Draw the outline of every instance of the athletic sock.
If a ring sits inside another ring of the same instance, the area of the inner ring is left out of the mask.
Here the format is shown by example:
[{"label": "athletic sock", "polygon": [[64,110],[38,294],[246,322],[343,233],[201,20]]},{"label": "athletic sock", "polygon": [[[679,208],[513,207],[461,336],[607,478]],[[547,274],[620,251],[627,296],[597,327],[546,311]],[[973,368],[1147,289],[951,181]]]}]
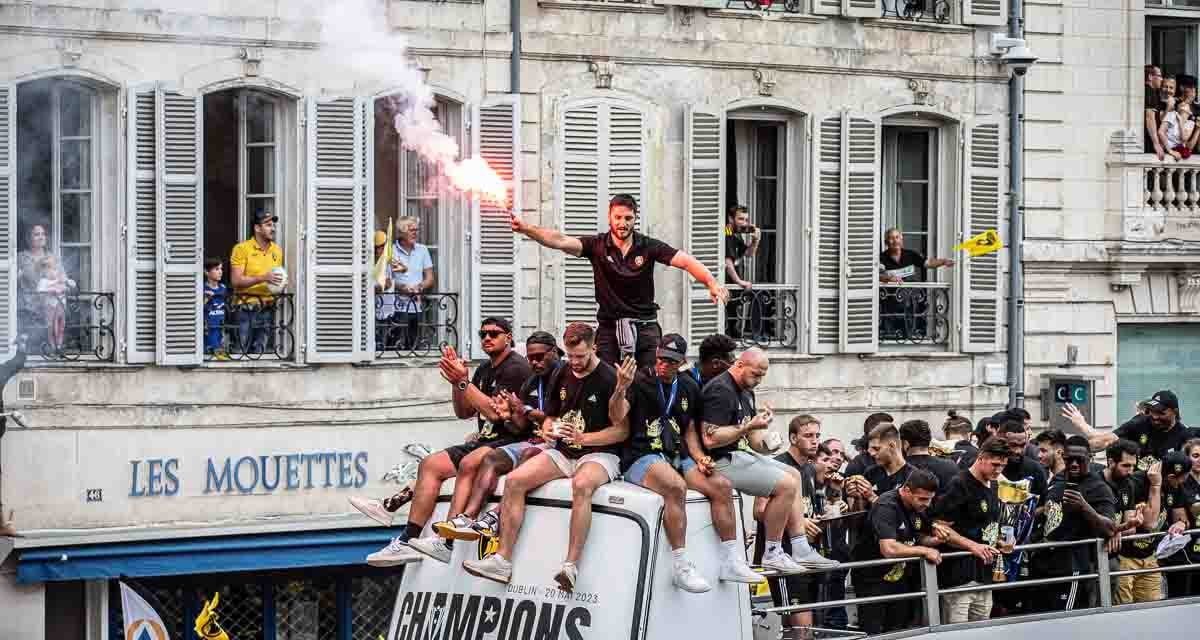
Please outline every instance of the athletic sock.
[{"label": "athletic sock", "polygon": [[405,525],[405,534],[408,539],[415,539],[419,538],[423,529],[424,524],[417,524],[410,522]]},{"label": "athletic sock", "polygon": [[767,540],[764,553],[764,558],[774,555],[776,553],[782,553],[782,541],[773,541]]},{"label": "athletic sock", "polygon": [[681,547],[673,550],[671,552],[675,565],[678,566],[686,563],[686,553],[685,548]]},{"label": "athletic sock", "polygon": [[739,549],[738,541],[735,539],[733,540],[723,541],[722,544],[724,548],[727,559],[731,561],[738,562],[744,559],[740,556],[744,552]]},{"label": "athletic sock", "polygon": [[793,556],[800,557],[810,554],[813,551],[805,535],[801,535],[790,538]]}]

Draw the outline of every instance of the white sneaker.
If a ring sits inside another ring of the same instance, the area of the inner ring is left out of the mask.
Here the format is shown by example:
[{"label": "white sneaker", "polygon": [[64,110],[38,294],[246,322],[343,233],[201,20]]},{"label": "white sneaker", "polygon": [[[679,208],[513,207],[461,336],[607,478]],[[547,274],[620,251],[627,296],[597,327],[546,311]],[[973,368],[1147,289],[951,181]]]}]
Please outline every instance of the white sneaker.
[{"label": "white sneaker", "polygon": [[469,517],[464,514],[460,514],[449,520],[433,524],[433,529],[440,537],[453,540],[474,541],[479,539],[480,535],[474,528],[474,521]]},{"label": "white sneaker", "polygon": [[408,546],[412,549],[428,556],[443,563],[449,563],[451,555],[451,550],[446,546],[446,542],[438,535],[433,535],[415,539],[408,541]]},{"label": "white sneaker", "polygon": [[388,545],[366,557],[367,564],[378,567],[391,567],[410,563],[419,562],[423,559],[422,555],[416,552],[407,545],[401,537],[395,537]]},{"label": "white sneaker", "polygon": [[691,562],[686,562],[682,563],[677,563],[674,568],[673,581],[674,585],[679,588],[690,593],[703,593],[711,590],[711,585],[705,581]]},{"label": "white sneaker", "polygon": [[554,576],[554,580],[558,583],[560,589],[567,592],[573,592],[577,581],[578,573],[578,568],[573,562],[563,562],[559,572]]},{"label": "white sneaker", "polygon": [[723,563],[719,576],[719,580],[727,582],[735,582],[749,584],[756,584],[765,580],[763,575],[755,571],[743,560],[727,560]]},{"label": "white sneaker", "polygon": [[832,570],[839,567],[841,563],[838,561],[824,557],[814,549],[810,549],[808,553],[801,555],[792,555],[793,560],[802,567],[806,569],[822,571]]},{"label": "white sneaker", "polygon": [[504,584],[508,584],[511,580],[512,570],[512,564],[498,554],[494,554],[482,560],[469,559],[463,562],[463,569],[474,576]]},{"label": "white sneaker", "polygon": [[762,566],[767,569],[775,571],[781,574],[796,574],[808,571],[781,549],[777,548],[772,552],[765,554],[762,561]]},{"label": "white sneaker", "polygon": [[393,524],[394,514],[385,510],[382,500],[356,496],[352,496],[348,498],[351,505],[357,510],[368,517],[384,526],[390,526]]}]

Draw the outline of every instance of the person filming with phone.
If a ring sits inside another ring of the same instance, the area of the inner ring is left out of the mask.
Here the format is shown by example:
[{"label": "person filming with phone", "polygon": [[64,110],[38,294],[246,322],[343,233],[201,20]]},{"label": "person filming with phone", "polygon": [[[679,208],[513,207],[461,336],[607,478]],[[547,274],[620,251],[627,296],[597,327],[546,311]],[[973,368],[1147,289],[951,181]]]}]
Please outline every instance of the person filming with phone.
[{"label": "person filming with phone", "polygon": [[746,312],[752,305],[743,303],[751,300],[752,283],[749,279],[750,273],[742,259],[756,255],[761,239],[761,229],[751,224],[747,207],[736,204],[729,207],[727,211],[725,233],[725,273],[727,282],[738,285],[743,291],[732,290],[726,311],[728,335],[738,337],[750,314]]}]

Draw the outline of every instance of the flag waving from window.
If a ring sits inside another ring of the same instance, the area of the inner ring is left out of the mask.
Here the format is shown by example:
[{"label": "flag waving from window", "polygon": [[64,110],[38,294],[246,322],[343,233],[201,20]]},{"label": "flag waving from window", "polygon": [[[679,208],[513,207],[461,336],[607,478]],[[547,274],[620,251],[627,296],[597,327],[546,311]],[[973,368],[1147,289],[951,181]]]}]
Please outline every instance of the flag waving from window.
[{"label": "flag waving from window", "polygon": [[997,231],[993,229],[989,229],[953,247],[955,251],[963,250],[967,251],[970,257],[979,257],[997,251],[1003,247],[1000,237]]},{"label": "flag waving from window", "polygon": [[160,616],[154,609],[140,594],[123,582],[119,582],[121,597],[122,612],[124,624],[124,640],[170,640],[165,626]]},{"label": "flag waving from window", "polygon": [[384,290],[388,289],[390,284],[388,270],[388,266],[394,259],[393,241],[394,237],[393,221],[389,218],[384,248],[379,257],[376,261],[372,273],[372,278],[374,283]]}]

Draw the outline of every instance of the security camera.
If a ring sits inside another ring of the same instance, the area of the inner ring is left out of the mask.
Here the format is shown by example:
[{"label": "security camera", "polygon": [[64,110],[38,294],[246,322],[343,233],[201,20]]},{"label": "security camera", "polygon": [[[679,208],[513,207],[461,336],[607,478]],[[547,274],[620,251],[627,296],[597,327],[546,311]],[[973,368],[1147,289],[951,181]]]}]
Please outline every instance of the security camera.
[{"label": "security camera", "polygon": [[1001,63],[1011,68],[1015,75],[1022,76],[1026,74],[1028,70],[1038,59],[1029,49],[1025,40],[1020,38],[1013,38],[1000,34],[993,34],[991,42],[992,53],[1000,56]]}]

